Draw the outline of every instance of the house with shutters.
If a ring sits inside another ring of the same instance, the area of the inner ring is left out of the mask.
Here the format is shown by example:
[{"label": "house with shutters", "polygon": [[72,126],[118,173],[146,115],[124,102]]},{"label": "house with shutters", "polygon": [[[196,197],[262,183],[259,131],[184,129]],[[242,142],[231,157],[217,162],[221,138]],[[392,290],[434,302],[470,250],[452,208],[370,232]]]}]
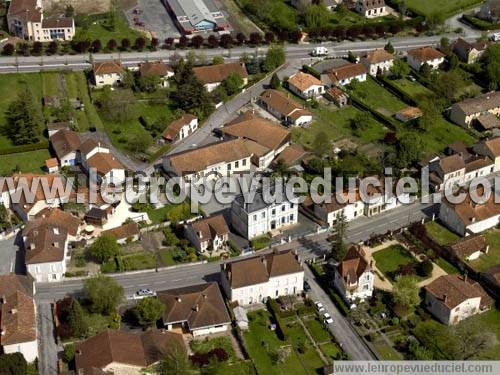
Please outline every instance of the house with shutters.
[{"label": "house with shutters", "polygon": [[356,11],[366,18],[373,18],[386,16],[388,14],[388,10],[384,0],[357,0],[355,7]]},{"label": "house with shutters", "polygon": [[416,49],[408,51],[407,61],[410,66],[411,67],[416,70],[419,71],[422,66],[426,64],[432,69],[438,69],[443,63],[445,59],[445,54],[432,47],[424,47]]},{"label": "house with shutters", "polygon": [[289,77],[287,82],[288,88],[292,92],[303,99],[308,100],[313,99],[324,94],[325,90],[324,85],[319,79],[310,74],[300,71]]},{"label": "house with shutters", "polygon": [[230,76],[234,74],[239,76],[242,80],[244,86],[248,84],[248,73],[244,63],[234,62],[236,63],[230,63],[196,67],[193,68],[193,73],[198,80],[202,82],[207,91],[211,92]]},{"label": "house with shutters", "polygon": [[388,73],[394,64],[394,56],[390,53],[382,49],[376,49],[361,56],[360,62],[368,71],[370,75],[375,76],[379,74],[383,74]]},{"label": "house with shutters", "polygon": [[203,254],[209,252],[211,256],[226,250],[226,244],[228,240],[229,230],[223,215],[217,215],[211,216],[197,220],[186,225],[185,232],[186,237],[199,253]]},{"label": "house with shutters", "polygon": [[348,303],[353,304],[357,300],[365,300],[372,297],[374,288],[374,275],[371,264],[366,259],[366,254],[360,245],[352,245],[347,252],[343,260],[337,266],[335,270],[334,281],[334,285]]},{"label": "house with shutters", "polygon": [[167,128],[164,132],[162,136],[163,140],[170,143],[175,143],[182,140],[190,135],[195,132],[198,128],[198,118],[191,114],[184,114],[183,116],[176,120],[170,123]]},{"label": "house with shutters", "polygon": [[424,287],[424,304],[428,311],[444,324],[449,325],[454,325],[469,317],[486,311],[490,309],[493,303],[492,299],[486,292],[479,283],[469,279],[465,276],[454,274],[441,276],[429,284]]},{"label": "house with shutters", "polygon": [[221,263],[221,284],[226,294],[231,302],[236,302],[241,306],[250,305],[256,303],[263,303],[269,298],[274,299],[281,296],[298,295],[302,293],[304,280],[304,271],[298,257],[290,250],[285,251],[274,251],[274,253],[234,261]]},{"label": "house with shutters", "polygon": [[267,89],[260,95],[260,103],[264,109],[265,109],[285,125],[298,126],[302,126],[311,122],[313,118],[313,116],[311,112],[300,105],[288,95],[278,90],[271,89]]},{"label": "house with shutters", "polygon": [[125,69],[119,61],[105,61],[94,63],[93,68],[93,75],[94,83],[97,88],[102,88],[105,86],[114,86],[120,84],[122,80]]}]

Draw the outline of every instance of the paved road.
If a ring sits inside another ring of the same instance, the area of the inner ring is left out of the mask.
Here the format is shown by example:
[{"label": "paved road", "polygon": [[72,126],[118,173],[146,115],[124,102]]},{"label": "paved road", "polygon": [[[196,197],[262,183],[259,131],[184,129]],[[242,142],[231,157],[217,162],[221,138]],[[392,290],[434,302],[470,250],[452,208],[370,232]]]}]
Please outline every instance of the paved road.
[{"label": "paved road", "polygon": [[[175,55],[185,56],[190,50],[161,50],[153,52],[128,52],[124,53],[118,52],[110,54],[92,54],[41,56],[30,56],[0,57],[0,73],[31,72],[54,70],[84,70],[91,67],[91,61],[101,61],[113,59],[119,60],[126,66],[135,66],[142,61],[163,60],[168,62],[171,57]],[[376,48],[381,48],[390,40],[396,50],[401,51],[428,45],[436,45],[443,35],[426,37],[399,37],[384,39],[354,42],[346,41],[339,43],[331,42],[320,44],[329,48],[333,57],[346,55],[348,51],[359,52],[367,51]],[[237,47],[229,50],[219,49],[208,49],[202,50],[208,60],[216,56],[224,55],[228,59],[237,60],[242,54],[265,54],[267,47],[262,46],[257,48],[243,47]],[[310,51],[319,44],[302,44],[296,45],[292,44],[285,47],[289,59],[309,57]],[[474,30],[467,29],[463,37],[468,40],[473,40],[481,34]],[[446,34],[451,38],[456,38],[457,34]]]},{"label": "paved road", "polygon": [[328,325],[329,329],[345,352],[348,353],[353,360],[375,360],[376,358],[366,345],[363,340],[354,330],[349,321],[344,317],[333,303],[327,293],[323,290],[311,271],[307,265],[304,269],[306,278],[311,288],[310,296],[315,301],[319,301],[325,306],[325,312],[328,312],[332,317],[334,323]]},{"label": "paved road", "polygon": [[39,355],[39,370],[41,375],[52,375],[58,373],[57,369],[58,349],[56,342],[55,343],[54,326],[52,316],[51,307],[49,303],[37,303],[37,314]]}]

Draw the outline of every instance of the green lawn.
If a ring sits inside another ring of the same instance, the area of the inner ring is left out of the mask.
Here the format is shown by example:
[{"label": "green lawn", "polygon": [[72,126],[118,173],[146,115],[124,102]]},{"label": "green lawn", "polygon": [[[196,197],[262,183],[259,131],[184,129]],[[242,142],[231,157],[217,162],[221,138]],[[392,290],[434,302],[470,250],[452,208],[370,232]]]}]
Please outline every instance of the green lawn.
[{"label": "green lawn", "polygon": [[489,246],[489,250],[487,254],[483,254],[477,259],[469,262],[472,267],[478,271],[483,272],[496,265],[500,263],[500,230],[496,229],[492,229],[484,233],[487,239]]},{"label": "green lawn", "polygon": [[405,249],[400,245],[392,245],[385,249],[373,253],[373,257],[376,263],[376,267],[388,278],[392,281],[394,281],[397,274],[398,268],[403,265],[413,264],[417,263],[416,259]]},{"label": "green lawn", "polygon": [[446,228],[440,224],[434,221],[431,221],[427,223],[426,222],[425,226],[428,236],[440,245],[447,245],[457,241],[460,237]]},{"label": "green lawn", "polygon": [[[76,41],[88,40],[92,41],[98,38],[101,42],[104,49],[110,39],[114,39],[120,47],[121,40],[125,38],[129,39],[132,46],[136,39],[141,36],[145,35],[129,27],[129,25],[123,17],[117,17],[116,27],[113,31],[108,27],[106,18],[102,16],[102,18],[88,23],[88,27],[78,27],[75,36],[73,40]],[[95,16],[93,17],[97,18],[99,17]]]},{"label": "green lawn", "polygon": [[[297,343],[300,340],[306,340],[305,335],[301,327],[297,324],[287,327],[287,332],[289,329],[290,342],[282,341],[278,338],[275,332],[270,330],[269,326],[271,315],[267,311],[259,310],[248,314],[250,321],[250,330],[244,333],[245,342],[250,356],[254,361],[259,375],[290,374],[294,374],[301,375],[307,373],[313,374],[323,365],[318,355],[311,346],[311,344],[307,343],[308,349],[304,355],[299,356],[290,346],[290,343]],[[280,348],[288,348],[289,353],[283,363],[273,363],[270,353]]]},{"label": "green lawn", "polygon": [[332,340],[332,338],[329,331],[325,327],[323,323],[317,318],[310,319],[304,320],[304,323],[314,340],[318,343],[324,343]]},{"label": "green lawn", "polygon": [[169,266],[177,264],[173,258],[173,254],[171,249],[163,249],[159,251],[159,253],[160,259],[164,267],[165,266]]},{"label": "green lawn", "polygon": [[330,342],[319,345],[320,349],[326,357],[332,360],[341,358],[342,354],[342,350],[341,349],[336,343]]},{"label": "green lawn", "polygon": [[402,358],[394,348],[386,343],[385,341],[381,340],[373,343],[374,347],[378,354],[383,358],[380,359],[385,360],[401,360]]},{"label": "green lawn", "polygon": [[375,120],[358,136],[354,135],[351,125],[352,120],[362,111],[350,105],[340,109],[334,109],[321,106],[320,108],[313,110],[317,117],[317,121],[315,121],[307,128],[296,127],[292,129],[292,136],[295,141],[309,148],[314,148],[313,144],[316,138],[319,133],[325,133],[331,141],[335,141],[347,137],[351,137],[357,139],[361,143],[366,144],[376,142],[383,138],[387,130],[384,126]]},{"label": "green lawn", "polygon": [[169,221],[178,222],[194,216],[196,214],[191,213],[190,205],[188,202],[184,202],[180,204],[169,204],[163,207],[156,209],[150,209],[146,210],[150,219],[154,224],[158,224],[162,222]]},{"label": "green lawn", "polygon": [[268,236],[264,235],[255,238],[251,240],[251,246],[256,250],[260,250],[264,248],[269,246],[271,242],[271,238]]},{"label": "green lawn", "polygon": [[72,72],[68,73],[64,73],[64,77],[66,85],[66,88],[69,98],[79,98],[84,105],[84,111],[77,111],[75,115],[79,132],[80,131],[87,131],[90,127],[94,127],[98,129],[104,129],[103,124],[90,98],[88,88],[87,80],[83,72]]},{"label": "green lawn", "polygon": [[438,258],[434,260],[434,262],[447,273],[450,274],[459,274],[461,273],[460,270],[443,258],[441,257]]},{"label": "green lawn", "polygon": [[406,0],[405,4],[409,9],[414,10],[418,13],[425,15],[430,15],[436,13],[442,14],[446,16],[451,15],[457,13],[461,10],[468,8],[474,5],[482,2],[482,0],[415,0]]},{"label": "green lawn", "polygon": [[109,327],[112,322],[112,317],[95,313],[91,313],[85,312],[84,320],[85,320],[88,326],[88,336],[91,337],[105,330]]},{"label": "green lawn", "polygon": [[[5,124],[5,113],[11,102],[15,100],[20,92],[21,93],[25,86],[28,86],[31,90],[37,103],[41,110],[42,98],[45,95],[50,95],[53,91],[55,83],[53,82],[55,77],[55,73],[30,73],[26,74],[0,74],[0,85],[3,89],[0,92],[0,123],[1,125]],[[14,147],[11,141],[0,130],[0,150],[2,149]],[[41,126],[40,131],[44,131],[45,125]]]},{"label": "green lawn", "polygon": [[196,353],[206,353],[213,349],[218,348],[223,348],[229,356],[229,361],[235,361],[237,358],[230,338],[226,336],[221,337],[209,338],[194,340],[191,343],[191,349]]},{"label": "green lawn", "polygon": [[3,176],[11,175],[14,169],[17,168],[22,172],[28,173],[29,172],[34,172],[39,173],[43,172],[44,161],[51,157],[49,151],[45,149],[33,151],[13,154],[0,155],[0,175]]},{"label": "green lawn", "polygon": [[406,78],[402,78],[397,80],[391,80],[391,83],[405,93],[415,100],[422,96],[428,96],[432,94],[432,91],[427,88],[416,81],[411,81]]},{"label": "green lawn", "polygon": [[492,332],[496,334],[497,338],[496,342],[494,346],[490,348],[481,355],[480,359],[500,360],[500,311],[494,307],[491,310],[481,314],[476,315],[467,319],[467,320],[471,320],[471,324],[477,323],[479,331],[486,332]]},{"label": "green lawn", "polygon": [[381,113],[389,116],[409,106],[397,97],[377,83],[373,78],[369,77],[365,82],[356,83],[354,91],[352,90],[353,94],[367,105]]}]

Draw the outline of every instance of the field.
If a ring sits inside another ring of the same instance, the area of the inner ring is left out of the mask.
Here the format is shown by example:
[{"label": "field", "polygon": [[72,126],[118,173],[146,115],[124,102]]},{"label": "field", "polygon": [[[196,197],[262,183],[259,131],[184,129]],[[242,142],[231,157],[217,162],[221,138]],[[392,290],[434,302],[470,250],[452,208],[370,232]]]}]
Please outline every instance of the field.
[{"label": "field", "polygon": [[0,176],[6,176],[11,175],[14,169],[26,173],[32,172],[37,173],[42,173],[43,171],[44,161],[51,157],[49,151],[45,149],[40,150],[4,155],[0,155]]},{"label": "field", "polygon": [[420,96],[428,96],[432,94],[432,91],[426,88],[426,87],[415,81],[412,81],[406,78],[402,78],[397,80],[391,80],[391,83],[398,87],[402,91],[417,101]]},{"label": "field", "polygon": [[365,82],[357,83],[352,91],[356,97],[360,98],[367,105],[381,113],[391,116],[396,112],[409,106],[403,102],[397,97],[379,85],[376,81],[369,77]]},{"label": "field", "polygon": [[500,230],[496,229],[492,229],[484,233],[487,239],[489,246],[489,250],[487,254],[483,254],[477,259],[470,262],[470,264],[476,271],[483,272],[496,265],[500,263]]},{"label": "field", "polygon": [[405,3],[408,8],[416,11],[416,12],[427,16],[432,14],[439,13],[448,16],[452,15],[459,12],[461,10],[472,7],[474,5],[483,2],[480,0],[414,0],[406,0]]},{"label": "field", "polygon": [[476,315],[470,318],[472,324],[476,323],[478,326],[478,332],[492,332],[496,335],[497,339],[495,345],[494,345],[481,355],[481,359],[500,360],[500,311],[493,306],[491,310],[481,314]]},{"label": "field", "polygon": [[352,120],[362,111],[352,106],[347,106],[343,108],[332,110],[326,107],[321,107],[313,112],[317,115],[317,121],[313,122],[307,129],[298,127],[292,129],[292,135],[294,140],[309,148],[313,148],[314,141],[319,133],[325,133],[329,139],[333,141],[348,137],[356,138],[361,143],[365,144],[375,142],[383,138],[388,129],[374,119],[370,125],[358,137],[354,135],[351,125]]},{"label": "field", "polygon": [[399,267],[402,266],[412,264],[416,264],[416,259],[405,249],[399,245],[394,245],[385,249],[378,251],[373,254],[373,257],[376,262],[376,267],[386,276],[393,282],[398,273]]},{"label": "field", "polygon": [[452,243],[460,239],[460,237],[443,226],[436,222],[432,221],[425,224],[425,226],[428,236],[440,245],[447,245]]}]

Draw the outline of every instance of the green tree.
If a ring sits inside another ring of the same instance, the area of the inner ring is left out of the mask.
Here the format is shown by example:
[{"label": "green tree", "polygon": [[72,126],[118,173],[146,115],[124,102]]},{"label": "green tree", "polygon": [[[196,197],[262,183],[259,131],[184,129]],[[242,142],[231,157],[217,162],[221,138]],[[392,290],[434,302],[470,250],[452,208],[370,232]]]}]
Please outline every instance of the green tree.
[{"label": "green tree", "polygon": [[431,77],[432,73],[432,69],[430,65],[426,63],[425,63],[420,67],[419,71],[422,76],[427,79]]},{"label": "green tree", "polygon": [[118,1],[116,0],[111,0],[110,6],[110,10],[109,10],[107,19],[108,27],[111,31],[115,31],[118,22],[119,14],[119,8]]},{"label": "green tree", "polygon": [[356,63],[357,61],[357,57],[353,52],[349,50],[348,53],[347,60],[352,63]]},{"label": "green tree", "polygon": [[224,57],[222,56],[215,56],[212,60],[212,65],[220,65],[225,63]]},{"label": "green tree", "polygon": [[193,370],[192,364],[183,345],[175,340],[172,340],[166,349],[164,359],[160,363],[160,373],[163,375],[172,375],[176,374],[183,375],[191,374]]},{"label": "green tree", "polygon": [[358,137],[362,135],[363,131],[369,128],[373,121],[372,117],[369,112],[363,111],[359,111],[351,121],[351,128],[353,129],[354,133]]},{"label": "green tree", "polygon": [[442,53],[448,54],[451,52],[450,43],[450,42],[449,38],[445,37],[442,37],[440,41],[440,49],[444,52]]},{"label": "green tree", "polygon": [[64,346],[63,360],[67,363],[69,363],[73,361],[76,353],[76,348],[74,343],[71,343]]},{"label": "green tree", "polygon": [[135,76],[133,72],[129,70],[125,70],[125,71],[122,76],[121,82],[121,86],[124,88],[129,89],[135,89],[136,83],[136,81]]},{"label": "green tree", "polygon": [[424,149],[424,145],[422,141],[421,137],[416,134],[412,133],[407,133],[398,140],[397,145],[398,159],[398,163],[400,167],[407,167],[420,159],[422,150]]},{"label": "green tree", "polygon": [[447,72],[440,72],[438,76],[433,81],[432,86],[434,90],[438,97],[444,98],[449,103],[460,97],[460,94],[469,81],[467,76],[459,69],[455,69]]},{"label": "green tree", "polygon": [[419,294],[418,280],[413,276],[406,276],[398,275],[393,286],[393,298],[395,303],[404,307],[408,310],[412,310],[419,305],[421,300]]},{"label": "green tree", "polygon": [[436,97],[432,96],[430,97],[426,97],[422,98],[419,102],[419,108],[422,108],[423,115],[418,121],[418,125],[421,130],[427,131],[431,129],[433,125],[441,118],[441,111],[440,107],[439,102]]},{"label": "green tree", "polygon": [[443,25],[445,21],[445,14],[441,12],[435,12],[427,16],[427,24],[431,30],[435,30]]},{"label": "green tree", "polygon": [[313,142],[313,147],[315,151],[318,155],[323,155],[328,154],[331,150],[331,143],[328,136],[327,135],[324,131],[321,131],[317,133]]},{"label": "green tree", "polygon": [[348,250],[347,244],[345,242],[346,233],[348,225],[346,219],[345,215],[342,213],[337,219],[332,228],[335,234],[335,238],[332,244],[332,249],[331,254],[333,258],[337,261],[343,260]]},{"label": "green tree", "polygon": [[409,74],[410,70],[410,69],[407,63],[399,59],[395,59],[394,62],[393,66],[390,68],[390,72],[398,79],[405,77]]},{"label": "green tree", "polygon": [[118,90],[112,91],[110,87],[105,87],[98,101],[98,105],[100,109],[100,113],[108,120],[118,122],[128,121],[137,117],[136,105],[137,101],[132,91],[130,90]]},{"label": "green tree", "polygon": [[81,338],[85,336],[88,330],[88,326],[85,318],[83,309],[78,300],[73,299],[68,314],[68,320],[72,333],[73,337]]},{"label": "green tree", "polygon": [[9,106],[5,114],[7,125],[6,130],[10,138],[15,145],[20,145],[34,143],[38,143],[40,135],[40,130],[43,124],[43,118],[40,107],[36,102],[32,92],[29,86],[25,85],[17,97]]},{"label": "green tree", "polygon": [[27,371],[27,363],[24,357],[21,353],[14,353],[12,354],[0,354],[0,373],[7,375],[25,375]]},{"label": "green tree", "polygon": [[97,238],[90,248],[90,254],[97,260],[101,263],[104,263],[115,257],[120,254],[121,249],[115,237],[111,235],[107,234],[103,234]]},{"label": "green tree", "polygon": [[111,278],[100,274],[86,280],[84,286],[84,293],[90,304],[90,308],[91,312],[100,313],[109,315],[115,312],[118,304],[122,302],[124,297],[124,289],[115,281]]},{"label": "green tree", "polygon": [[138,302],[134,309],[134,314],[137,320],[141,326],[146,327],[152,326],[157,321],[161,318],[163,313],[165,310],[165,305],[156,297],[151,297],[142,299]]},{"label": "green tree", "polygon": [[152,74],[148,74],[150,75],[141,75],[137,80],[137,85],[140,91],[145,92],[151,93],[156,91],[158,88],[160,84],[160,77],[156,75]]},{"label": "green tree", "polygon": [[63,122],[67,122],[73,120],[75,114],[75,110],[73,106],[67,97],[66,97],[61,100],[59,107],[53,109],[53,114],[55,118],[56,116],[57,121]]},{"label": "green tree", "polygon": [[3,204],[0,204],[0,228],[2,229],[6,229],[9,225],[10,227],[10,217],[9,212]]},{"label": "green tree", "polygon": [[271,78],[270,83],[270,87],[273,89],[279,89],[281,86],[281,81],[278,76],[277,73],[274,73]]},{"label": "green tree", "polygon": [[128,140],[127,147],[130,151],[134,153],[143,152],[148,149],[148,147],[152,144],[152,140],[150,136],[147,132],[139,132],[132,138]]},{"label": "green tree", "polygon": [[392,54],[394,54],[395,50],[393,46],[390,41],[385,45],[384,49],[389,53]]},{"label": "green tree", "polygon": [[235,73],[231,73],[222,83],[222,85],[228,96],[231,96],[241,91],[241,87],[243,86],[244,82],[240,75]]},{"label": "green tree", "polygon": [[270,72],[274,70],[280,66],[285,63],[286,55],[283,47],[279,45],[271,45],[268,50],[263,64],[263,68],[266,72]]},{"label": "green tree", "polygon": [[485,73],[489,83],[489,89],[493,90],[497,90],[500,86],[500,44],[493,44],[487,48],[483,56],[483,65]]},{"label": "green tree", "polygon": [[433,270],[433,262],[428,259],[427,259],[417,264],[416,270],[418,274],[423,277],[427,277],[431,275]]},{"label": "green tree", "polygon": [[448,328],[450,335],[454,338],[453,355],[450,359],[461,360],[465,360],[480,359],[480,355],[496,344],[496,336],[493,332],[485,330],[478,322],[471,319],[466,319],[459,324],[455,329]]},{"label": "green tree", "polygon": [[329,20],[329,12],[323,4],[317,4],[315,5],[311,5],[306,7],[304,14],[304,18],[306,26],[309,30],[317,30],[323,28],[328,24]]}]

